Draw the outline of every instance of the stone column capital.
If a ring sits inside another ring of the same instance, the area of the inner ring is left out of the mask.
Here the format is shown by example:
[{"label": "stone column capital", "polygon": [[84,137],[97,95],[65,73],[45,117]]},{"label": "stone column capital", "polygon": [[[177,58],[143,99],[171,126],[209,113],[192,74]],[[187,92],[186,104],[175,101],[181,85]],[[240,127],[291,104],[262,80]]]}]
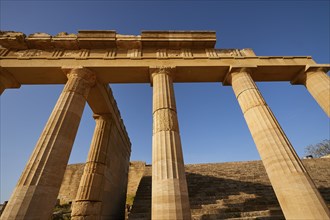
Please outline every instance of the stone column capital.
[{"label": "stone column capital", "polygon": [[326,64],[322,65],[317,64],[315,65],[308,65],[295,76],[291,82],[292,85],[304,85],[316,101],[328,116],[330,117],[330,78],[327,74],[327,73],[330,69],[330,65]]},{"label": "stone column capital", "polygon": [[72,68],[68,67],[62,67],[63,72],[65,73],[68,79],[68,81],[65,86],[64,91],[72,91],[81,94],[87,99],[89,92],[90,88],[96,85],[96,77],[95,73],[94,73],[88,69],[83,67],[76,67]]},{"label": "stone column capital", "polygon": [[252,72],[258,67],[254,65],[250,66],[246,66],[246,65],[244,66],[231,66],[228,71],[225,77],[224,78],[223,82],[222,82],[224,86],[227,86],[232,84],[232,74],[234,73],[238,73],[245,72],[250,74],[254,73]]},{"label": "stone column capital", "polygon": [[0,96],[4,90],[8,88],[20,88],[21,85],[11,73],[6,69],[2,67],[0,67]]},{"label": "stone column capital", "polygon": [[104,113],[99,114],[93,114],[93,118],[96,120],[113,121],[112,120],[112,115],[109,113]]},{"label": "stone column capital", "polygon": [[64,72],[69,79],[71,78],[75,78],[76,77],[84,79],[91,87],[95,85],[96,83],[96,74],[87,68],[83,67],[62,67],[63,72]]},{"label": "stone column capital", "polygon": [[330,65],[328,64],[317,64],[315,65],[306,65],[304,69],[297,74],[290,82],[293,85],[304,85],[304,84],[306,80],[306,75],[307,73],[316,72],[322,72],[327,73],[330,69]]},{"label": "stone column capital", "polygon": [[319,71],[327,73],[330,69],[330,65],[326,64],[324,65],[308,65],[306,66],[306,70],[304,71],[309,72],[314,72]]},{"label": "stone column capital", "polygon": [[172,81],[175,75],[176,69],[176,67],[174,66],[150,66],[149,68],[150,78],[151,87],[153,84],[153,79],[155,75],[160,74],[166,74],[172,78]]}]

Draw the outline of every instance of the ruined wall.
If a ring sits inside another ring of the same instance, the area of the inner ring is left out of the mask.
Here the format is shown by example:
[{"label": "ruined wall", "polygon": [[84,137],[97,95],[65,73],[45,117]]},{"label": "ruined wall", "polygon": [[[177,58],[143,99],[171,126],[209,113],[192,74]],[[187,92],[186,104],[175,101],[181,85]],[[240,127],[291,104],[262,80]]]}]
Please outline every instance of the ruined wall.
[{"label": "ruined wall", "polygon": [[[231,218],[244,219],[285,219],[274,192],[270,183],[264,167],[261,161],[246,161],[244,162],[210,163],[208,164],[194,164],[186,165],[185,168],[189,193],[190,206],[193,220],[218,219],[227,219]],[[146,220],[151,219],[151,167],[146,166],[144,175],[141,181],[133,203],[132,209],[128,219],[131,220],[145,219]],[[308,159],[302,161],[329,208],[330,206],[330,158],[328,159]]]},{"label": "ruined wall", "polygon": [[58,198],[60,200],[60,204],[67,204],[74,201],[79,185],[80,180],[83,173],[85,164],[81,163],[82,164],[72,164],[67,166],[64,176],[59,193]]},{"label": "ruined wall", "polygon": [[127,199],[126,203],[130,205],[132,205],[137,190],[142,177],[143,177],[146,164],[145,162],[139,161],[133,161],[129,163],[131,164],[130,165],[128,179],[127,195]]},{"label": "ruined wall", "polygon": [[117,105],[110,87],[107,87],[107,96],[109,96],[105,99],[110,101],[109,106],[111,106],[111,111],[112,123],[110,131],[109,146],[107,153],[106,168],[104,172],[104,187],[102,195],[102,210],[101,219],[123,219],[125,215],[125,206],[127,187],[128,176],[130,156],[131,152],[131,144]]},{"label": "ruined wall", "polygon": [[[81,163],[79,164],[72,164],[68,165],[65,174],[58,197],[60,204],[67,204],[74,201],[79,185],[80,180],[83,173],[84,167],[85,164]],[[139,184],[144,172],[145,167],[146,163],[141,161],[131,161],[130,164],[129,169],[127,189],[127,195],[134,197]],[[115,175],[110,172],[109,177]],[[115,164],[119,162],[113,161],[112,164]],[[112,155],[116,156],[116,153]]]},{"label": "ruined wall", "polygon": [[[246,217],[263,217],[272,216],[278,219],[284,219],[282,212],[263,165],[261,161],[248,161],[244,162],[235,162],[212,164],[195,164],[186,166],[186,170],[192,214],[195,220],[204,219],[220,219]],[[307,170],[319,191],[330,208],[330,159],[307,159],[302,161]]]},{"label": "ruined wall", "polygon": [[[245,162],[235,162],[204,164],[194,164],[186,165],[186,172],[192,213],[193,219],[222,218],[249,216],[252,217],[261,217],[274,216],[281,220],[283,216],[273,190],[261,161],[247,161]],[[136,198],[134,201],[132,211],[139,216],[143,216],[148,219],[151,203],[146,204],[146,201],[151,201],[151,178],[146,178],[147,182],[136,191],[144,174],[142,173],[151,173],[151,167],[148,167],[150,172],[145,172],[146,168],[145,163],[141,162],[130,162],[129,176],[127,194],[135,196],[136,192]],[[330,158],[323,159],[306,159],[302,161],[310,175],[330,209]],[[59,198],[74,198],[77,189],[77,185],[81,176],[81,170],[83,170],[83,164],[69,165],[60,192]],[[141,209],[137,208],[136,203],[141,203]],[[134,214],[129,217],[134,220]]]},{"label": "ruined wall", "polygon": [[129,166],[130,152],[130,146],[128,148],[125,140],[120,136],[119,131],[115,129],[111,129],[110,140],[111,142],[106,167],[105,180],[102,203],[102,218],[107,219],[124,219],[125,211],[125,207],[127,188]]}]

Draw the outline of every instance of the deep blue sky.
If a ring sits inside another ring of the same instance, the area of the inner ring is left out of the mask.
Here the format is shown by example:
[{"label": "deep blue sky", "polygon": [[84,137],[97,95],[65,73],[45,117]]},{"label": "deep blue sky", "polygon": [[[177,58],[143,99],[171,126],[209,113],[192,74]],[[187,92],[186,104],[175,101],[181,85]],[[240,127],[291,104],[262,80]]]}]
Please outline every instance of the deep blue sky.
[{"label": "deep blue sky", "polygon": [[[257,56],[310,55],[319,63],[330,63],[329,29],[330,13],[329,1],[158,1],[13,1],[1,1],[1,30],[21,31],[28,35],[35,32],[44,32],[54,35],[61,32],[77,33],[78,30],[115,30],[121,34],[139,34],[141,30],[213,30],[217,32],[217,48],[253,48]],[[175,90],[185,163],[197,163],[254,160],[260,159],[231,87],[225,87],[218,83],[199,83],[194,84],[175,84]],[[6,90],[1,97],[1,184],[1,202],[8,199],[62,90],[63,85],[31,86],[26,85],[16,90]],[[329,138],[329,119],[303,86],[292,86],[288,83],[257,83],[261,91],[300,157],[304,156],[304,147]],[[111,85],[132,142],[132,160],[141,160],[151,163],[152,105],[152,88],[147,84],[126,84],[124,85]],[[91,110],[86,106],[69,163],[85,162],[94,127]]]}]

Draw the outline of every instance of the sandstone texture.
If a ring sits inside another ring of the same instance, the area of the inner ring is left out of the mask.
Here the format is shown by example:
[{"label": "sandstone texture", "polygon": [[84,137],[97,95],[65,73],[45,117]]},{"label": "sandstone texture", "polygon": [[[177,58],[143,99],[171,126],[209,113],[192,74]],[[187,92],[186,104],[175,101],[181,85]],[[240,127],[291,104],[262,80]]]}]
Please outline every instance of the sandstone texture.
[{"label": "sandstone texture", "polygon": [[[242,220],[253,219],[271,219],[276,220],[281,219],[285,219],[264,167],[261,161],[247,161],[245,162],[236,162],[203,164],[193,164],[185,166],[192,217],[192,219],[197,220],[230,219]],[[330,209],[330,159],[326,158],[322,159],[307,159],[302,161],[327,205]],[[133,205],[131,212],[128,219],[133,220],[151,219],[151,166],[146,166],[144,175],[141,180]]]},{"label": "sandstone texture", "polygon": [[[285,219],[264,167],[261,161],[246,161],[244,162],[210,163],[208,164],[190,164],[185,166],[192,217],[193,220],[212,219],[228,219],[233,218],[242,219]],[[127,197],[134,197],[133,201],[126,201],[133,206],[127,219],[134,220],[151,219],[151,166],[144,163],[132,161],[130,167]],[[330,207],[330,158],[321,158],[319,159],[306,159],[302,161],[321,195],[324,199],[329,209]],[[73,187],[70,192],[70,185],[74,186],[78,186],[81,177],[84,164],[72,164],[67,167],[66,174],[58,198],[68,198],[66,201],[73,201],[78,187]],[[72,196],[70,200],[68,194]]]},{"label": "sandstone texture", "polygon": [[85,163],[80,163],[82,164],[71,164],[67,166],[63,180],[61,186],[58,197],[59,203],[60,205],[67,204],[71,204],[75,199],[78,189],[81,178],[84,171]]},{"label": "sandstone texture", "polygon": [[170,220],[174,219],[181,220],[189,220],[191,216],[188,196],[188,192],[184,168],[184,163],[179,130],[176,107],[172,76],[174,68],[156,68],[151,73],[153,89],[153,125],[152,148],[152,219],[157,220]]}]

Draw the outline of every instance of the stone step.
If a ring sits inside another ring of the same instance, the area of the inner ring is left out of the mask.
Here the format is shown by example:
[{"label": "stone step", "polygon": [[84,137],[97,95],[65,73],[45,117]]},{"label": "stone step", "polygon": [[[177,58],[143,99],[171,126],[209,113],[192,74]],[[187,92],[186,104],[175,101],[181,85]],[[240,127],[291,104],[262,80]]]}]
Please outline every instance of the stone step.
[{"label": "stone step", "polygon": [[233,219],[237,220],[242,219],[240,220],[259,219],[270,219],[268,220],[275,219],[284,219],[284,215],[276,215],[270,210],[255,211],[247,212],[237,212],[221,213],[221,210],[213,210],[205,211],[207,210],[202,210],[202,212],[197,214],[192,213],[192,219],[195,220],[203,220],[224,219]]},{"label": "stone step", "polygon": [[[194,220],[228,219],[237,220],[253,220],[251,219],[267,220],[284,219],[283,215],[276,197],[261,161],[250,161],[248,162],[235,162],[216,164],[195,164],[186,166],[186,173],[191,212]],[[136,211],[139,216],[143,216],[144,212],[151,213],[151,166],[148,166],[145,172],[149,174],[140,183],[133,205],[132,212]],[[330,208],[330,188],[328,187],[330,178],[324,178],[325,176],[330,177],[330,170],[324,168],[320,169],[313,160],[302,161],[309,166],[306,168],[314,171],[310,173],[322,195]],[[324,163],[323,167],[329,167],[330,160],[318,159],[319,162]],[[150,217],[137,217],[133,220],[150,219]],[[319,176],[323,176],[322,180]],[[148,201],[147,204],[142,204]]]},{"label": "stone step", "polygon": [[228,220],[285,220],[284,216],[262,216],[264,217],[260,216],[256,216],[258,217],[246,217],[232,218],[228,218]]},{"label": "stone step", "polygon": [[135,196],[131,212],[128,217],[129,220],[146,220],[151,219],[151,166],[146,166],[144,171],[144,175],[140,182],[140,183]]},{"label": "stone step", "polygon": [[130,220],[145,219],[143,220],[151,219],[151,213],[133,213],[135,214],[130,214],[128,217],[129,220]]},{"label": "stone step", "polygon": [[141,213],[147,213],[151,212],[151,204],[148,206],[143,206],[135,207],[134,214]]}]

